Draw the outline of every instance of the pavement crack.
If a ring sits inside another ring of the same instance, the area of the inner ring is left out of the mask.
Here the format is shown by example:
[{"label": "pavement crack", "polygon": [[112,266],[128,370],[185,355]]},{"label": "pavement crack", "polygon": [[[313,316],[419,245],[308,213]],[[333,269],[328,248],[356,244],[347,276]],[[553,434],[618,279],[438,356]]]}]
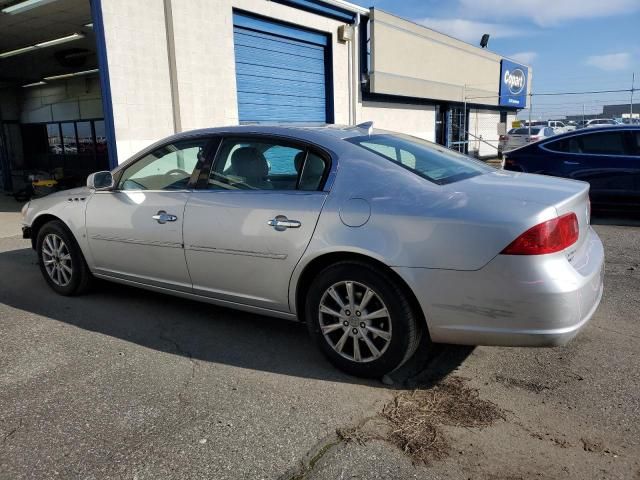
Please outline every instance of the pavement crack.
[{"label": "pavement crack", "polygon": [[323,439],[311,448],[304,457],[298,464],[290,469],[280,476],[280,480],[304,480],[314,469],[319,461],[334,447],[344,442],[345,441],[336,434],[332,434]]},{"label": "pavement crack", "polygon": [[2,442],[3,444],[5,443],[23,427],[23,421],[20,417],[18,426],[17,426],[4,435]]}]

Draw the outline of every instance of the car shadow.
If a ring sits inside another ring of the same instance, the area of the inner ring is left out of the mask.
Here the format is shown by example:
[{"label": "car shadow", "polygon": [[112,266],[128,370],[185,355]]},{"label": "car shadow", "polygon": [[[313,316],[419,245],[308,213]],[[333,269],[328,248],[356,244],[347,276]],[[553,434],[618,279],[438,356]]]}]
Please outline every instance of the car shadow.
[{"label": "car shadow", "polygon": [[[322,380],[382,386],[379,381],[368,381],[344,374],[329,364],[315,346],[308,335],[304,324],[252,314],[98,280],[90,293],[76,297],[63,297],[53,292],[41,276],[35,253],[29,248],[0,252],[0,302],[17,309],[163,352],[191,358],[198,361],[229,365],[248,369]],[[439,379],[460,366],[471,349],[428,345],[424,336],[423,343],[427,348],[421,350],[400,369],[392,375],[393,382],[386,381],[386,386],[392,388],[413,387],[425,384],[424,378]]]}]

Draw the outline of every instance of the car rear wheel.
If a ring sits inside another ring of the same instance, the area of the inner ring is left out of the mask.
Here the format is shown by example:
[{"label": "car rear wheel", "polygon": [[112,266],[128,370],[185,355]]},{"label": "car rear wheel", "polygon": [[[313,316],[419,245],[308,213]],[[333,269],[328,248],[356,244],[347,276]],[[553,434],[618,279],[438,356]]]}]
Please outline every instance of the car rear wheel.
[{"label": "car rear wheel", "polygon": [[355,262],[341,262],[326,268],[312,281],[306,303],[306,317],[311,335],[329,360],[336,366],[348,373],[361,377],[380,378],[401,366],[415,351],[420,339],[420,326],[416,315],[406,294],[389,275],[365,263]]},{"label": "car rear wheel", "polygon": [[91,275],[80,249],[72,235],[67,229],[62,222],[53,220],[43,225],[38,232],[36,246],[40,269],[46,281],[53,290],[62,295],[77,295],[83,293],[89,286]]}]

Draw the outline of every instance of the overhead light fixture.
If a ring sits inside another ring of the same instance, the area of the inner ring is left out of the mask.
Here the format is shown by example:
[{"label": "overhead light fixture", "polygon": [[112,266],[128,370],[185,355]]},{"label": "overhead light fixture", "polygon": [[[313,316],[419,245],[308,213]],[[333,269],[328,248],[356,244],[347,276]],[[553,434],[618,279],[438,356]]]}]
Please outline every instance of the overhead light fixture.
[{"label": "overhead light fixture", "polygon": [[35,86],[45,85],[47,83],[44,81],[40,81],[31,83],[23,85],[22,84],[22,88],[34,87]]},{"label": "overhead light fixture", "polygon": [[35,50],[38,47],[36,47],[32,45],[30,46],[24,47],[17,49],[0,53],[0,58],[5,58]]},{"label": "overhead light fixture", "polygon": [[41,48],[45,48],[56,45],[80,39],[85,37],[84,33],[73,33],[73,34],[58,38],[42,42],[32,45],[9,51],[0,53],[0,58],[5,58],[24,53]]},{"label": "overhead light fixture", "polygon": [[53,2],[57,0],[25,0],[4,8],[2,8],[1,13],[12,14],[10,15],[21,13],[32,9],[41,6],[42,6]]},{"label": "overhead light fixture", "polygon": [[76,40],[84,37],[85,35],[81,33],[73,33],[73,34],[47,41],[41,42],[34,45],[38,48],[43,48],[52,46]]},{"label": "overhead light fixture", "polygon": [[93,70],[89,70],[71,73],[67,74],[57,75],[45,77],[44,78],[43,80],[48,81],[56,80],[73,77],[87,75],[100,72],[99,71],[99,69],[91,69]]}]

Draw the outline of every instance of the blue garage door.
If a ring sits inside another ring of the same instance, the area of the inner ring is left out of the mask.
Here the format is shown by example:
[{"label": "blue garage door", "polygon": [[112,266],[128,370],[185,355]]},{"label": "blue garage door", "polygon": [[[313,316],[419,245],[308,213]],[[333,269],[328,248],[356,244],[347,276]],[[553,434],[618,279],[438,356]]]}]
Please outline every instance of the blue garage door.
[{"label": "blue garage door", "polygon": [[234,18],[234,37],[239,117],[240,123],[268,122],[330,122],[327,100],[327,70],[326,66],[327,36],[301,28],[287,26],[246,15],[235,13]]}]

